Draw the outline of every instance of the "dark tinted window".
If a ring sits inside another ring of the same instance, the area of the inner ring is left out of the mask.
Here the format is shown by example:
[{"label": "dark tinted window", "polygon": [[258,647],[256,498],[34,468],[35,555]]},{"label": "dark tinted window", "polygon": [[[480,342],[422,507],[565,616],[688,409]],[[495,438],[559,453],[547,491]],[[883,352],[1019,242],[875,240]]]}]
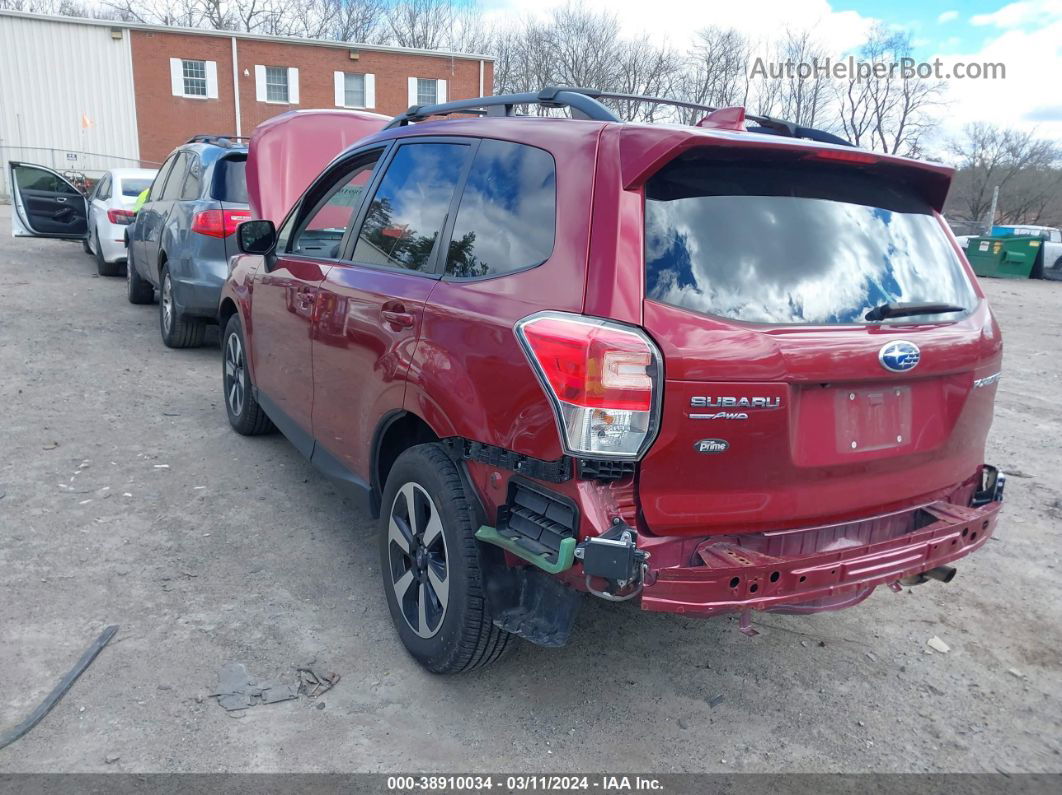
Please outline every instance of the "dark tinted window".
[{"label": "dark tinted window", "polygon": [[56,193],[60,192],[60,187],[61,180],[52,172],[30,166],[18,166],[14,168],[16,180],[20,189]]},{"label": "dark tinted window", "polygon": [[141,178],[125,178],[121,180],[121,194],[126,197],[136,197],[151,185],[151,179]]},{"label": "dark tinted window", "polygon": [[230,156],[217,161],[214,166],[212,193],[213,198],[226,202],[241,203],[248,203],[246,176],[246,156],[234,157]]},{"label": "dark tinted window", "polygon": [[164,163],[158,174],[152,184],[151,190],[149,194],[148,201],[156,201],[160,199],[168,179],[169,173],[173,168],[173,166],[179,156],[175,153]]},{"label": "dark tinted window", "polygon": [[456,278],[471,278],[502,274],[542,263],[549,257],[554,244],[556,213],[556,175],[553,157],[543,150],[509,142],[484,140],[479,147],[462,195],[449,247],[446,274]]},{"label": "dark tinted window", "polygon": [[194,200],[199,198],[201,191],[201,165],[198,156],[192,154],[187,155],[188,170],[180,196],[181,200]]},{"label": "dark tinted window", "polygon": [[369,206],[353,256],[355,262],[422,271],[430,269],[433,248],[447,214],[454,190],[468,157],[469,147],[459,144],[426,143],[402,145],[396,152]]},{"label": "dark tinted window", "polygon": [[[645,210],[647,295],[652,299],[699,312],[752,322],[823,324],[863,323],[867,311],[886,302],[937,302],[972,308],[975,298],[964,271],[936,217],[925,204],[901,184],[852,169],[784,164],[739,164],[683,158],[670,164],[647,184]],[[955,319],[954,313],[932,319]]]},{"label": "dark tinted window", "polygon": [[176,162],[168,178],[167,183],[161,198],[164,200],[173,200],[180,197],[185,177],[188,171],[188,155],[184,153],[180,153]]},{"label": "dark tinted window", "polygon": [[97,191],[96,197],[101,200],[105,200],[111,198],[111,176],[108,174],[103,177],[99,184]]}]

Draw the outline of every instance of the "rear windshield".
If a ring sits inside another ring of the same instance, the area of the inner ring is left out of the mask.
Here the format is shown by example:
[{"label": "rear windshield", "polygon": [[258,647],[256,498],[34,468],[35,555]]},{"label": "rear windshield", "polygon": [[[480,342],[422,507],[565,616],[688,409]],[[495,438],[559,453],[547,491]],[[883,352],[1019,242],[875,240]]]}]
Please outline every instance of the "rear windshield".
[{"label": "rear windshield", "polygon": [[246,157],[229,157],[219,160],[214,167],[212,195],[215,199],[226,202],[239,203],[248,203],[246,179]]},{"label": "rear windshield", "polygon": [[[929,302],[972,308],[976,298],[957,255],[930,208],[900,183],[853,168],[819,164],[811,167],[790,162],[742,164],[686,157],[672,162],[647,183],[645,208],[647,297],[697,312],[745,321],[778,324],[865,324],[864,314],[881,304]],[[957,313],[897,318],[896,322],[956,319]]]},{"label": "rear windshield", "polygon": [[137,197],[140,193],[149,188],[152,182],[153,178],[126,178],[121,181],[121,194],[126,197]]}]

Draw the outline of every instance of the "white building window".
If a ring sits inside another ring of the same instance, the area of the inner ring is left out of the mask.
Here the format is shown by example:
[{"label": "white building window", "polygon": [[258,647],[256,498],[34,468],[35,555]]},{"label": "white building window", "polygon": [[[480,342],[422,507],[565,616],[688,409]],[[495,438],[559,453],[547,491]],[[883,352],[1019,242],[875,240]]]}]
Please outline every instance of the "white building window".
[{"label": "white building window", "polygon": [[207,96],[206,74],[205,69],[205,62],[200,60],[182,60],[184,89],[185,96]]},{"label": "white building window", "polygon": [[255,65],[256,101],[280,104],[299,104],[299,72],[298,68],[259,65]]},{"label": "white building window", "polygon": [[336,71],[334,75],[335,93],[335,107],[358,108],[375,108],[375,78],[374,74],[346,73]]},{"label": "white building window", "polygon": [[216,62],[207,60],[170,58],[171,91],[174,96],[203,99],[218,99],[217,71]]},{"label": "white building window", "polygon": [[266,66],[266,97],[267,101],[287,103],[289,98],[288,87],[288,72],[287,68]]},{"label": "white building window", "polygon": [[442,79],[409,77],[408,82],[408,102],[410,106],[443,103],[447,101],[447,81]]}]

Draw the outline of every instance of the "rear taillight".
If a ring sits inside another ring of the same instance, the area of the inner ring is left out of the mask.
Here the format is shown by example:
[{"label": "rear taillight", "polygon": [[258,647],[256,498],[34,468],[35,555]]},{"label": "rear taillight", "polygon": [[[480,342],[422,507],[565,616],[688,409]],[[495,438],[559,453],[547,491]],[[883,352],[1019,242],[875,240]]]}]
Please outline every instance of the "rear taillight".
[{"label": "rear taillight", "polygon": [[130,210],[118,209],[109,209],[106,216],[111,224],[128,225],[132,223],[135,218],[136,213]]},{"label": "rear taillight", "polygon": [[225,238],[235,233],[237,225],[245,221],[251,220],[250,214],[245,210],[223,210],[213,209],[198,212],[193,215],[191,227],[191,231],[202,235],[219,238]]},{"label": "rear taillight", "polygon": [[641,330],[598,319],[552,312],[533,315],[517,323],[515,331],[554,408],[566,452],[574,456],[637,459],[644,453],[656,434],[661,393],[661,358],[655,345]]}]

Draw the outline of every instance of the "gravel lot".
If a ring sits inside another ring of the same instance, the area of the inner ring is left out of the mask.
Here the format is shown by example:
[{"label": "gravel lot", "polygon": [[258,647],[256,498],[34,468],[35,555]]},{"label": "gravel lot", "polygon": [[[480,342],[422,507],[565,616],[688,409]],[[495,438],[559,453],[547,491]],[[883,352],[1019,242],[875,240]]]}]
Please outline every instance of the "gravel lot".
[{"label": "gravel lot", "polygon": [[[156,308],[128,305],[123,279],[96,278],[94,261],[75,243],[11,239],[8,207],[0,207],[0,721],[0,731],[17,723],[44,697],[106,624],[120,624],[120,632],[54,711],[27,736],[0,753],[0,772],[47,771],[542,771],[881,771],[1062,772],[1062,507],[1060,391],[1062,284],[987,280],[985,284],[1006,336],[1008,354],[987,459],[1009,471],[1008,502],[996,539],[963,563],[951,585],[932,583],[896,595],[883,588],[853,610],[808,617],[764,616],[754,640],[740,634],[733,619],[689,620],[588,601],[571,647],[551,651],[524,645],[500,666],[454,679],[424,674],[399,647],[381,596],[373,524],[350,505],[281,436],[247,439],[230,432],[220,397],[220,355],[216,347],[172,352],[160,343]],[[294,680],[296,667],[310,662],[343,678],[323,697],[253,707],[235,718],[211,699],[222,663],[239,661],[258,677]],[[951,646],[946,655],[926,649],[935,635]]]}]

